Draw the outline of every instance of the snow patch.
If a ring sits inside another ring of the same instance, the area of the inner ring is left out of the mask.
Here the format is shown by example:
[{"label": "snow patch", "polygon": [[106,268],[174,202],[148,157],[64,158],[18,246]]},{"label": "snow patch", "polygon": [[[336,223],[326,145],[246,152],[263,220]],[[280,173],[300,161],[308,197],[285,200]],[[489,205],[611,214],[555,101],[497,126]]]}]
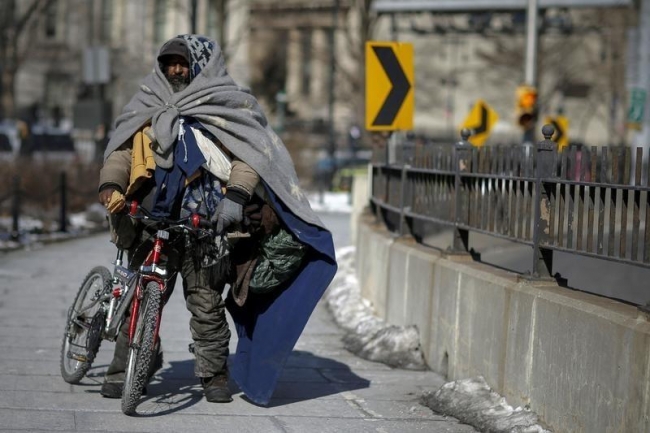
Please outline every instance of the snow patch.
[{"label": "snow patch", "polygon": [[356,248],[352,246],[337,250],[338,271],[324,297],[327,305],[338,325],[347,332],[343,340],[346,349],[360,357],[369,360],[383,363],[392,367],[414,370],[423,370],[427,368],[423,355],[421,351],[419,333],[416,326],[402,326],[390,325],[383,320],[375,316],[368,301],[361,297],[359,286],[354,270],[354,256]]},{"label": "snow patch", "polygon": [[533,412],[522,407],[514,408],[508,404],[504,398],[490,388],[483,377],[479,377],[446,383],[437,391],[428,393],[423,396],[423,403],[434,411],[438,413],[456,418],[463,423],[468,424],[482,432],[491,433],[552,433],[539,425],[538,416]]},{"label": "snow patch", "polygon": [[352,211],[352,206],[350,193],[344,192],[323,192],[322,194],[318,193],[311,193],[307,195],[308,200],[312,209],[317,212],[326,212],[349,213]]},{"label": "snow patch", "polygon": [[[347,332],[343,339],[346,349],[365,359],[384,363],[392,367],[419,370],[427,368],[420,347],[419,333],[415,326],[402,327],[388,324],[383,320],[374,316],[370,303],[361,296],[358,280],[355,271],[355,246],[337,249],[338,271],[324,296],[326,304],[338,325]],[[451,382],[444,385],[437,391],[424,394],[421,403],[438,413],[456,418],[461,422],[472,426],[480,431],[488,433],[552,433],[540,425],[536,414],[526,408],[514,408],[488,386],[483,377]]]},{"label": "snow patch", "polygon": [[[7,251],[16,250],[22,248],[31,248],[38,247],[41,243],[54,242],[77,237],[84,234],[95,231],[102,230],[107,228],[106,211],[104,207],[98,203],[88,206],[85,212],[75,213],[68,214],[67,225],[67,232],[53,231],[46,231],[43,221],[27,216],[21,215],[18,221],[18,233],[12,233],[13,225],[13,220],[9,217],[0,217],[0,251]],[[51,224],[58,228],[58,221]]]}]

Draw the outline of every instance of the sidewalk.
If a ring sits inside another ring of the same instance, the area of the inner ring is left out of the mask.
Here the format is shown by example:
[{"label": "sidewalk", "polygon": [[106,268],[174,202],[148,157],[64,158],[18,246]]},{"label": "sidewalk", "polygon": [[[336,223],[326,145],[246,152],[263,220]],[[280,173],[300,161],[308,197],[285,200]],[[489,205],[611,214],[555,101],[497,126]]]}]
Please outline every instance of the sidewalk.
[{"label": "sidewalk", "polygon": [[359,359],[345,350],[341,342],[342,333],[322,304],[317,308],[286,366],[269,407],[260,407],[246,401],[233,382],[234,402],[227,404],[206,403],[193,372],[193,359],[187,348],[191,340],[188,327],[188,315],[178,286],[164,312],[161,331],[166,362],[149,386],[149,394],[138,407],[139,417],[127,417],[120,412],[120,400],[103,399],[98,393],[102,377],[112,354],[113,344],[104,342],[95,365],[81,385],[73,386],[65,383],[59,375],[59,355],[66,310],[86,272],[96,264],[110,265],[114,249],[102,235],[47,246],[35,251],[18,251],[0,257],[0,431],[47,432],[53,431],[174,432],[211,431],[232,432],[439,432],[462,433],[475,431],[471,427],[459,424],[455,419],[439,416],[418,402],[424,392],[437,390],[444,382],[444,378],[432,372],[417,372],[392,369],[384,365]]}]

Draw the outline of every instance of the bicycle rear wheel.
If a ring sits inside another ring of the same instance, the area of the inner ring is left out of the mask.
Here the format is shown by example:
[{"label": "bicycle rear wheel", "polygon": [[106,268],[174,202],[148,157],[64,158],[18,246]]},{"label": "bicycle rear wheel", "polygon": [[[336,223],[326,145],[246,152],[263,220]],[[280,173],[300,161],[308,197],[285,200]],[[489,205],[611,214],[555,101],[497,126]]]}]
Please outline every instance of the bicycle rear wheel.
[{"label": "bicycle rear wheel", "polygon": [[84,279],[72,305],[68,311],[60,357],[60,369],[62,377],[67,383],[78,384],[90,368],[101,343],[101,332],[105,322],[105,313],[101,299],[112,287],[112,275],[106,267],[98,266],[91,270]]},{"label": "bicycle rear wheel", "polygon": [[125,415],[134,415],[138,403],[149,378],[149,371],[152,371],[156,353],[155,344],[157,320],[160,314],[162,294],[158,282],[149,282],[146,287],[140,304],[134,337],[129,349],[125,381],[122,396],[122,410]]}]

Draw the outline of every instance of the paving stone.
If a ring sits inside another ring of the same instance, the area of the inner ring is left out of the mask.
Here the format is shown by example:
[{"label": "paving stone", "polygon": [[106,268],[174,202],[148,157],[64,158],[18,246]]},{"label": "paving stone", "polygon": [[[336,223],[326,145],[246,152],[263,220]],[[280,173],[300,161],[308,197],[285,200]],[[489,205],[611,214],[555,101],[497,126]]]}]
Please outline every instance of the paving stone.
[{"label": "paving stone", "polygon": [[0,408],[0,417],[2,429],[12,429],[26,431],[31,431],[44,428],[48,431],[73,431],[76,429],[74,412],[70,411],[32,410],[26,410],[8,409]]},{"label": "paving stone", "polygon": [[[110,265],[115,253],[104,235],[71,241],[28,252],[5,254],[0,261],[0,414],[0,431],[41,432],[150,432],[154,433],[204,431],[285,433],[336,432],[435,432],[464,433],[474,431],[451,418],[440,417],[418,402],[423,392],[437,389],[445,380],[435,373],[399,370],[359,358],[344,349],[341,339],[345,333],[337,327],[323,303],[316,308],[283,371],[269,406],[252,405],[231,381],[234,401],[227,404],[212,404],[205,401],[198,380],[194,375],[194,359],[187,349],[190,342],[189,319],[179,283],[165,308],[161,328],[165,362],[148,386],[148,393],[138,405],[139,416],[128,417],[121,413],[121,400],[101,398],[99,390],[114,349],[114,343],[103,342],[93,366],[79,385],[66,384],[60,376],[59,359],[65,315],[82,279],[90,268],[98,264]],[[51,290],[51,297],[43,303],[43,290]],[[232,332],[231,351],[236,347],[236,334]]]}]

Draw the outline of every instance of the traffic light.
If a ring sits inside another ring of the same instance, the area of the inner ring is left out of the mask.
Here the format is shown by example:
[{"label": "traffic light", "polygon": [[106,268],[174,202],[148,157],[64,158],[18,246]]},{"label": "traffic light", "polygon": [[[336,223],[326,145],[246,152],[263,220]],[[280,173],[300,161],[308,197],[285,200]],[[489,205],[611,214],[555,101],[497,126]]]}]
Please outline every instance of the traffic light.
[{"label": "traffic light", "polygon": [[535,122],[537,118],[537,89],[531,86],[519,86],[517,89],[517,105],[516,110],[517,120],[519,125],[525,128],[532,127],[531,123]]}]

